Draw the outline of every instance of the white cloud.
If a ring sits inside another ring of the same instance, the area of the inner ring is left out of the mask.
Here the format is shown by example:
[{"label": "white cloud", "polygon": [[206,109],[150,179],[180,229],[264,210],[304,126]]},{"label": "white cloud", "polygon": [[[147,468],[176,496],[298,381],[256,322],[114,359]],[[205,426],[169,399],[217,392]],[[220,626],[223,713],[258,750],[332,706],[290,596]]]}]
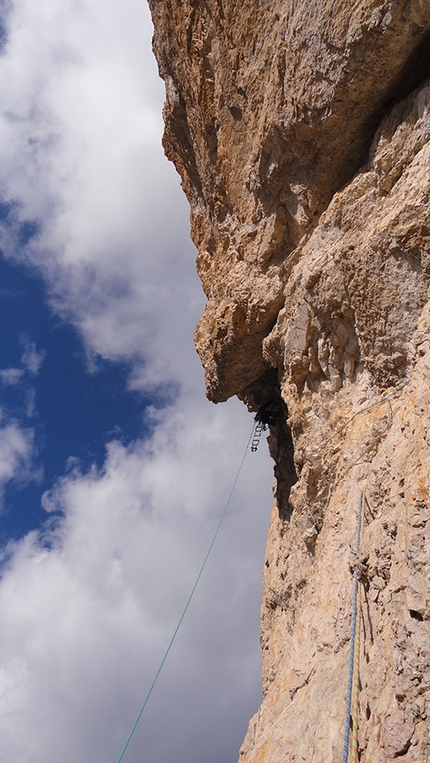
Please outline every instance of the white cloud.
[{"label": "white cloud", "polygon": [[160,147],[163,89],[150,48],[151,30],[146,5],[133,0],[119,6],[99,0],[95,2],[67,3],[56,0],[35,9],[31,0],[16,0],[11,15],[11,30],[6,54],[0,60],[0,154],[3,168],[3,193],[5,200],[14,204],[9,228],[3,232],[1,244],[7,256],[24,257],[22,248],[16,245],[23,221],[36,221],[38,233],[26,245],[25,256],[44,271],[57,309],[77,322],[91,348],[108,358],[135,358],[140,368],[144,359],[145,373],[138,377],[151,385],[172,376],[185,377],[179,353],[184,341],[176,325],[191,329],[203,306],[203,298],[192,263],[194,257],[188,237],[187,207],[173,168],[165,161]]},{"label": "white cloud", "polygon": [[31,387],[26,390],[25,395],[25,412],[27,417],[31,418],[37,415],[36,398],[36,392],[34,388]]},{"label": "white cloud", "polygon": [[[251,428],[251,419],[237,401],[215,408],[205,401],[201,368],[192,345],[192,330],[204,304],[188,236],[188,211],[172,167],[164,160],[160,147],[162,91],[150,49],[151,30],[146,5],[138,0],[115,3],[111,0],[14,0],[10,14],[9,42],[0,61],[0,191],[10,206],[9,226],[3,230],[0,244],[7,257],[30,259],[44,274],[55,308],[80,328],[89,355],[128,361],[131,371],[130,384],[135,390],[170,384],[176,392],[170,407],[154,413],[152,438],[124,447],[116,441],[109,444],[104,470],[81,474],[72,468],[45,498],[50,530],[41,537],[33,533],[6,548],[0,591],[2,626],[0,633],[0,759],[13,763],[115,763],[175,626],[222,511]],[[248,720],[259,702],[258,619],[261,571],[270,502],[271,467],[262,446],[256,455],[249,454],[229,513],[193,603],[124,762],[142,761],[142,750],[146,763],[234,763]],[[30,460],[31,436],[18,428],[5,438],[4,475],[15,474]],[[42,360],[36,348],[25,363],[36,374]],[[22,223],[34,221],[33,236],[24,247]]]},{"label": "white cloud", "polygon": [[[151,441],[138,442],[126,449],[119,442],[110,443],[103,471],[65,476],[45,500],[50,511],[60,508],[65,517],[43,538],[33,533],[7,551],[10,557],[0,588],[2,677],[4,686],[0,758],[28,763],[78,763],[116,760],[178,620],[227,499],[247,439],[250,421],[237,404],[230,403],[217,412],[205,404],[197,417],[184,414],[176,408],[167,412]],[[181,763],[201,760],[234,762],[248,718],[258,705],[259,667],[258,626],[260,575],[268,516],[267,493],[267,464],[264,454],[249,454],[235,495],[199,588],[125,760],[140,762],[143,749],[148,763],[166,763],[174,757]]]},{"label": "white cloud", "polygon": [[25,372],[21,369],[10,367],[12,368],[2,369],[0,371],[0,378],[2,382],[5,386],[11,386],[15,385],[19,383],[24,373]]},{"label": "white cloud", "polygon": [[24,349],[21,357],[21,361],[29,373],[34,376],[38,374],[46,354],[44,351],[38,351],[34,342],[31,342],[25,338],[22,338],[22,344]]},{"label": "white cloud", "polygon": [[12,480],[16,482],[24,482],[34,477],[36,473],[32,473],[32,460],[34,453],[34,431],[31,429],[23,429],[16,421],[10,421],[3,424],[0,428],[0,505],[2,505],[3,499],[3,491],[6,484]]}]

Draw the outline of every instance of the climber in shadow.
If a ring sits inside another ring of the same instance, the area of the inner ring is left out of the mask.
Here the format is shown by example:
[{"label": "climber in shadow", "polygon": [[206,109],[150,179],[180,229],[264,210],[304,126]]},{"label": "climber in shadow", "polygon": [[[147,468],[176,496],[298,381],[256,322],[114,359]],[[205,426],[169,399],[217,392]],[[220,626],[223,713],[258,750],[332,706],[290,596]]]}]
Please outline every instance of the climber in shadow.
[{"label": "climber in shadow", "polygon": [[278,426],[279,417],[282,412],[280,403],[275,399],[268,402],[261,406],[254,417],[254,421],[262,425],[265,430],[269,426]]},{"label": "climber in shadow", "polygon": [[269,452],[275,463],[274,471],[276,479],[275,493],[280,519],[289,521],[293,509],[289,502],[290,489],[298,480],[294,462],[294,449],[291,431],[287,423],[288,415],[288,409],[286,404],[280,396],[274,398],[260,406],[254,418],[255,422],[261,425],[264,430],[270,427],[270,434],[268,438]]}]

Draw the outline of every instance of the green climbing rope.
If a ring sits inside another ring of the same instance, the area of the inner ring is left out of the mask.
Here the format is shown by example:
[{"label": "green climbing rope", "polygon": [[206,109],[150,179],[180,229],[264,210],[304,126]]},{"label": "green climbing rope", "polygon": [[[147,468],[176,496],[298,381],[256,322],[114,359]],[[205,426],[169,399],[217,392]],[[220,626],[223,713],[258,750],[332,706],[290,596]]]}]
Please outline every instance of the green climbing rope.
[{"label": "green climbing rope", "polygon": [[176,627],[147,694],[143,703],[135,720],[119,757],[116,763],[121,763],[150,697],[172,647],[190,604],[207,563],[209,557],[228,509],[245,460],[248,449],[254,435],[255,425],[254,424],[250,435],[241,461],[234,481],[224,508],[205,557],[201,566],[194,584]]}]

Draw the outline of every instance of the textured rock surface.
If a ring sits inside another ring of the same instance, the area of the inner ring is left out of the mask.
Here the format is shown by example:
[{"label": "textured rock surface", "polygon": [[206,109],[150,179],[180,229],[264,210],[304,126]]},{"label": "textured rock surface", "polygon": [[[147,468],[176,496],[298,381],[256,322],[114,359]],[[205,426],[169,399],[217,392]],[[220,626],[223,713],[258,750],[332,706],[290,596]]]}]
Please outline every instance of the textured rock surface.
[{"label": "textured rock surface", "polygon": [[192,234],[198,249],[198,269],[209,301],[196,331],[196,344],[205,369],[208,397],[219,402],[236,393],[254,411],[269,402],[276,422],[270,426],[269,448],[275,460],[276,497],[268,540],[262,602],[263,704],[251,724],[241,752],[241,763],[288,762],[330,763],[341,760],[350,633],[356,514],[360,492],[365,491],[363,532],[359,561],[363,599],[359,711],[359,746],[361,763],[430,762],[430,427],[430,306],[430,0],[312,0],[150,0],[155,27],[154,48],[166,86],[164,147],[180,173],[191,208]]}]

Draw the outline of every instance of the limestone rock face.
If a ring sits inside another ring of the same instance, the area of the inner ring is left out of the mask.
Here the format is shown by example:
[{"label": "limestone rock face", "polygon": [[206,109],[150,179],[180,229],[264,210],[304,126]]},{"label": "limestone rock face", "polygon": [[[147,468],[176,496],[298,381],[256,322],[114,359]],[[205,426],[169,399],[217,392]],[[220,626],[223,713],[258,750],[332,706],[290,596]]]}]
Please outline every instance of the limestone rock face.
[{"label": "limestone rock face", "polygon": [[[430,300],[430,0],[245,0],[149,0],[155,27],[154,48],[166,86],[164,147],[179,171],[191,208],[192,236],[199,250],[197,264],[208,302],[196,331],[196,345],[205,370],[208,397],[217,403],[236,393],[252,410],[270,410],[269,449],[275,461],[275,500],[264,569],[262,613],[263,704],[251,724],[241,752],[240,763],[334,763],[342,760],[352,609],[352,567],[361,573],[358,745],[360,763],[430,762]],[[362,495],[363,523],[359,556],[355,557],[356,513]]]}]

